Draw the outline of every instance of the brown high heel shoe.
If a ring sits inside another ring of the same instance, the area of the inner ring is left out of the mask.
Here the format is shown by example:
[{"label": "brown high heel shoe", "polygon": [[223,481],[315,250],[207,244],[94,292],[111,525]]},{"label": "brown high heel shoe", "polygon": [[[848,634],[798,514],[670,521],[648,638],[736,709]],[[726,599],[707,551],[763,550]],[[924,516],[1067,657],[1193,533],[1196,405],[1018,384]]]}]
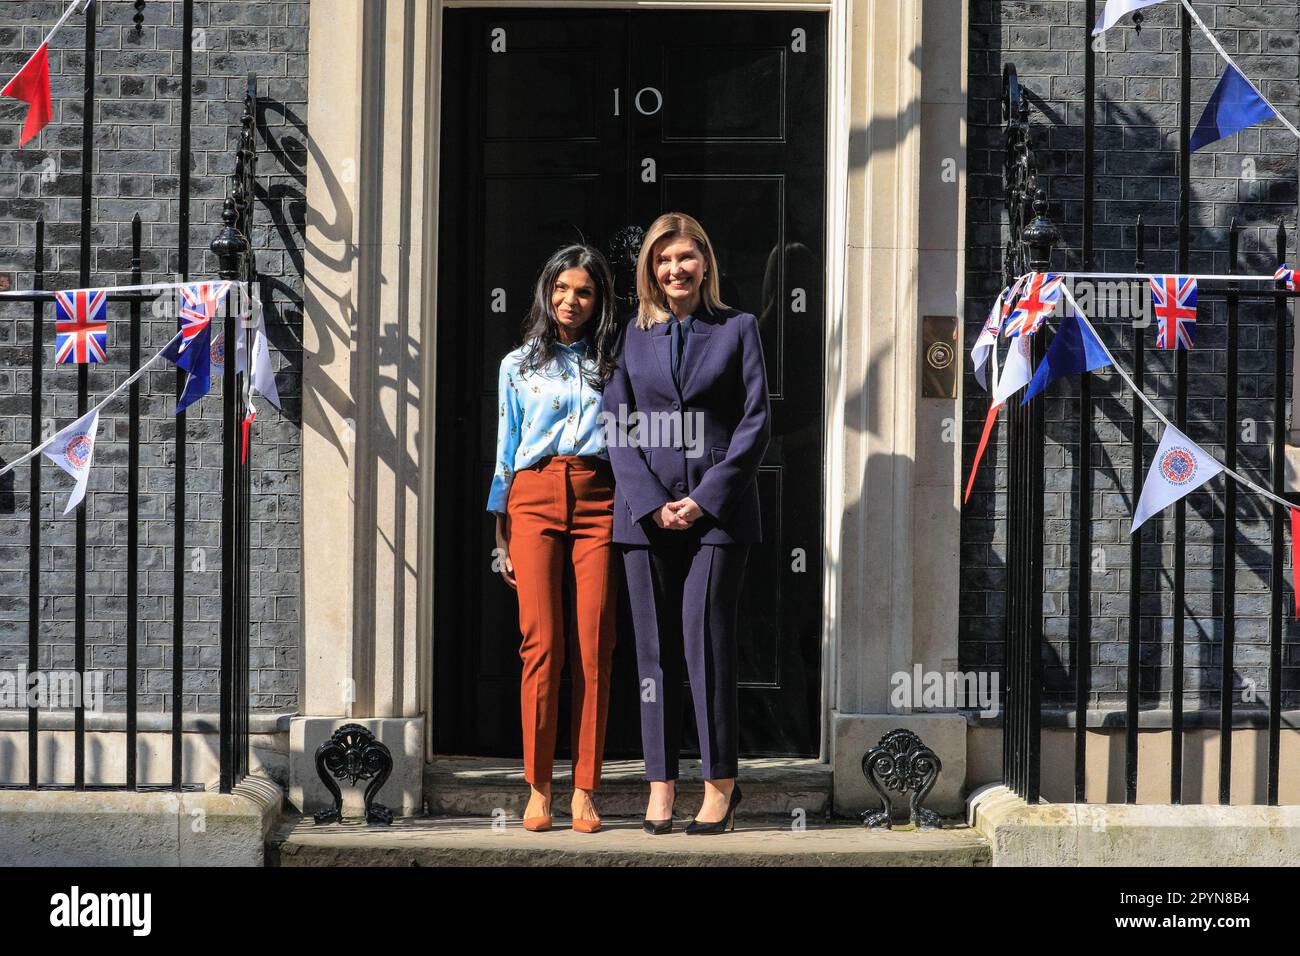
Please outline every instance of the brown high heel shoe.
[{"label": "brown high heel shoe", "polygon": [[[589,834],[598,832],[601,828],[601,819],[589,820],[576,817],[572,817],[572,827],[575,831]],[[592,805],[594,811],[594,801]]]},{"label": "brown high heel shoe", "polygon": [[552,830],[552,816],[549,814],[531,817],[525,816],[523,820],[523,826],[525,830],[536,832],[542,832]]}]

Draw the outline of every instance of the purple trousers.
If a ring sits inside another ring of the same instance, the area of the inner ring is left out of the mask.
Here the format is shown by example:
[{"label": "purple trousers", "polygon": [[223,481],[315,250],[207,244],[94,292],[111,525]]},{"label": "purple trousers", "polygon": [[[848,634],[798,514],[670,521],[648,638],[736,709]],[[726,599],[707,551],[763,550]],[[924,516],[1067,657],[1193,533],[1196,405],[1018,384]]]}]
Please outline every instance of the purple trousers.
[{"label": "purple trousers", "polygon": [[749,545],[703,545],[699,532],[652,529],[650,547],[622,545],[628,593],[633,616],[640,685],[641,728],[647,781],[676,780],[684,700],[683,679],[688,676],[700,744],[704,779],[735,778],[738,758],[737,613]]}]

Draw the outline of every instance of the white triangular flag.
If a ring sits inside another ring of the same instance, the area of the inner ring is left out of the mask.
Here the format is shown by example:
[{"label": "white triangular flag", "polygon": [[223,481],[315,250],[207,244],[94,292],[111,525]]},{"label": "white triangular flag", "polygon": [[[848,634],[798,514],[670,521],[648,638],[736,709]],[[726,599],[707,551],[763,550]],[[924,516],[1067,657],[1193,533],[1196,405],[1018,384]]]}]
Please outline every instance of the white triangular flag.
[{"label": "white triangular flag", "polygon": [[[252,308],[248,323],[254,328],[253,357],[251,379],[252,389],[264,396],[278,409],[283,411],[275,380],[264,323],[260,299],[255,294],[252,299]],[[224,332],[213,337],[211,363],[215,371],[224,367]],[[236,373],[245,373],[247,369],[245,338],[242,327],[236,341]]]},{"label": "white triangular flag", "polygon": [[1162,510],[1223,471],[1223,467],[1173,425],[1167,425],[1145,481],[1134,515],[1131,533],[1135,532],[1148,518]]},{"label": "white triangular flag", "polygon": [[987,364],[990,371],[987,373],[989,377],[989,384],[985,389],[994,393],[997,389],[1000,375],[999,363],[997,353],[996,334],[994,344],[990,351]]},{"label": "white triangular flag", "polygon": [[987,391],[991,389],[986,369],[991,360],[996,374],[996,350],[1003,300],[1006,290],[1002,291],[994,301],[988,317],[971,350],[970,356],[976,381]]},{"label": "white triangular flag", "polygon": [[60,431],[41,453],[77,480],[63,513],[67,515],[83,500],[88,480],[96,437],[98,417],[97,408]]},{"label": "white triangular flag", "polygon": [[1127,14],[1164,1],[1162,0],[1107,0],[1106,6],[1092,32],[1094,36],[1106,31]]},{"label": "white triangular flag", "polygon": [[272,367],[268,341],[263,324],[259,321],[254,340],[253,353],[252,385],[254,389],[278,409],[283,411],[277,388],[274,371]]},{"label": "white triangular flag", "polygon": [[1028,384],[1033,376],[1031,353],[1033,335],[1022,335],[1011,339],[1005,365],[996,379],[993,395],[993,404],[1002,405],[1012,395]]}]

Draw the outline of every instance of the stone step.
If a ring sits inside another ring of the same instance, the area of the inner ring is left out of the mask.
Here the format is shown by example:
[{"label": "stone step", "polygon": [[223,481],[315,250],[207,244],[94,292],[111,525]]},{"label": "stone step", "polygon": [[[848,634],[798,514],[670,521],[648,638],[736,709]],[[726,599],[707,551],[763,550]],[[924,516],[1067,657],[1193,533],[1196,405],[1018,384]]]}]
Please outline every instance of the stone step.
[{"label": "stone step", "polygon": [[806,829],[796,830],[787,816],[738,816],[735,832],[710,836],[687,836],[683,831],[690,818],[678,817],[676,832],[655,836],[644,833],[638,819],[605,817],[603,830],[595,835],[574,832],[563,819],[556,819],[556,829],[542,833],[524,831],[517,817],[511,820],[461,816],[396,818],[390,827],[371,827],[352,822],[316,827],[308,817],[286,818],[267,841],[267,866],[824,866],[990,866],[990,846],[977,832],[961,825],[939,830],[868,830],[851,821],[807,821]]},{"label": "stone step", "polygon": [[[496,758],[439,756],[425,766],[424,788],[429,813],[438,816],[490,817],[503,811],[508,818],[520,819],[530,792],[519,760]],[[827,818],[832,808],[832,773],[830,765],[813,759],[787,758],[749,758],[740,761],[739,776],[743,793],[741,815],[767,814],[793,818],[796,813],[808,821]],[[596,804],[603,816],[640,817],[644,812],[648,789],[641,760],[622,760],[605,762]],[[683,760],[678,788],[677,809],[679,814],[692,812],[699,806],[703,789],[699,761]],[[557,812],[568,810],[573,778],[568,762],[556,762],[553,780],[553,805]]]}]

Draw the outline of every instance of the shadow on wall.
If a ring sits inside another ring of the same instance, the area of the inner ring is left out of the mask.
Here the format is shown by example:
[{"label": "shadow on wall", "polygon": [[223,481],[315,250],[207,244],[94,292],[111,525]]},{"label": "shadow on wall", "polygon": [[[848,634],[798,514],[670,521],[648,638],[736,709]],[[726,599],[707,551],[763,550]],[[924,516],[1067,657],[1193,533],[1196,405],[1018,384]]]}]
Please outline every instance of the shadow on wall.
[{"label": "shadow on wall", "polygon": [[[305,273],[301,244],[306,220],[305,198],[307,129],[304,121],[286,104],[259,96],[256,122],[265,150],[275,157],[279,168],[292,182],[267,185],[259,177],[257,195],[272,220],[272,227],[280,237],[286,265],[296,280],[296,287],[286,282],[284,276],[260,276],[262,302],[271,304],[267,309],[266,332],[271,343],[287,360],[298,382],[302,380],[302,346],[303,306],[300,293]],[[292,393],[286,397],[285,415],[301,426],[301,407],[292,408]],[[271,126],[267,121],[268,113],[281,115],[285,123]],[[300,387],[297,398],[301,401]]]}]

